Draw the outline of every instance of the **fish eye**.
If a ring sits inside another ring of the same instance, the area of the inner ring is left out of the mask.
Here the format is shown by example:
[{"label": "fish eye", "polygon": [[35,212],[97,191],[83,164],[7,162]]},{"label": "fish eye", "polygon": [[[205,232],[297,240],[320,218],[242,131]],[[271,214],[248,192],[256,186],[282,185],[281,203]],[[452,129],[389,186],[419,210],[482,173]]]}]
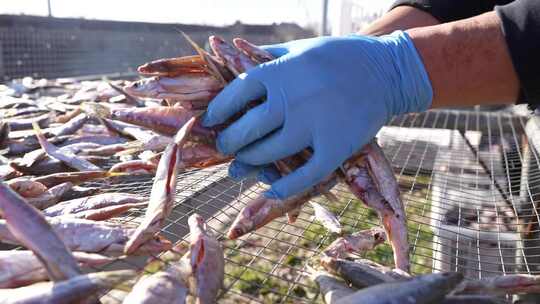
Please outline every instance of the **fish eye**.
[{"label": "fish eye", "polygon": [[134,88],[136,88],[140,85],[139,84],[138,82],[134,82],[133,85]]}]

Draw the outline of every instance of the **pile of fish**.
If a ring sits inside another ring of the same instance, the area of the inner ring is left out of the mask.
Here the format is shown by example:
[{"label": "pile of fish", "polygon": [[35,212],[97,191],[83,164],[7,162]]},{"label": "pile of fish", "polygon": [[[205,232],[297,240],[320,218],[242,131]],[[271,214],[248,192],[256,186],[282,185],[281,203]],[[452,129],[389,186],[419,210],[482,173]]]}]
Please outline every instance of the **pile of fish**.
[{"label": "pile of fish", "polygon": [[[89,267],[101,266],[132,255],[158,256],[176,249],[161,233],[174,206],[178,173],[186,169],[205,168],[230,161],[232,156],[220,154],[215,147],[216,135],[239,116],[213,129],[203,127],[199,120],[212,98],[237,76],[259,64],[274,59],[270,54],[245,40],[236,37],[231,44],[216,36],[209,37],[211,52],[204,51],[186,36],[198,55],[161,59],[144,64],[137,69],[144,78],[136,81],[86,82],[64,79],[53,81],[25,79],[0,87],[0,242],[25,247],[28,251],[1,251],[0,259],[0,303],[57,303],[94,302],[117,285],[133,285],[123,303],[215,303],[225,277],[223,248],[200,215],[192,214],[189,219],[189,248],[184,255],[163,265],[157,270],[139,273],[129,270],[88,273]],[[248,202],[233,222],[227,233],[228,239],[237,239],[284,215],[293,223],[305,204],[310,202],[315,218],[338,238],[322,252],[320,259],[321,270],[314,271],[313,279],[319,283],[322,295],[327,303],[402,303],[401,299],[415,299],[409,303],[432,303],[444,299],[445,303],[469,303],[452,301],[466,297],[449,295],[458,289],[463,293],[500,291],[500,285],[506,286],[505,293],[530,291],[538,288],[532,277],[506,277],[463,285],[459,274],[437,274],[412,278],[409,274],[410,269],[407,224],[404,207],[391,165],[374,139],[320,183],[304,192],[284,200],[270,199],[262,195]],[[339,221],[332,212],[310,199],[322,195],[331,202],[338,200],[330,191],[337,183],[343,183],[367,206],[378,214],[382,226],[349,234],[344,233]],[[117,177],[137,174],[151,174],[155,177],[149,198],[128,193],[103,193],[101,189],[80,185],[98,179],[114,183]],[[395,270],[364,260],[350,261],[351,257],[372,249],[388,240],[393,250]],[[307,162],[314,151],[307,149],[274,163],[282,176],[288,174]],[[136,226],[119,221],[107,221],[135,208],[146,208],[142,222]],[[387,287],[398,290],[393,296],[385,291]],[[255,100],[243,112],[264,101]]]},{"label": "pile of fish", "polygon": [[[181,150],[182,166],[206,166],[230,160],[230,157],[219,153],[215,148],[216,134],[239,117],[234,117],[222,125],[212,128],[204,128],[199,122],[198,118],[206,109],[212,98],[230,81],[235,77],[259,64],[274,59],[269,53],[242,39],[236,38],[231,45],[219,37],[211,36],[209,42],[212,54],[201,49],[186,36],[199,55],[185,57],[161,59],[144,64],[138,68],[139,73],[149,77],[129,84],[123,88],[127,94],[140,98],[163,98],[171,106],[162,108],[153,110],[156,115],[142,118],[143,109],[94,109],[105,119],[116,119],[141,126],[149,127],[158,132],[174,134],[181,126],[182,130],[175,136],[186,136],[177,147]],[[393,250],[396,267],[409,272],[409,249],[407,235],[406,218],[397,183],[390,165],[376,141],[372,141],[322,182],[303,193],[291,197],[285,200],[269,199],[262,195],[251,201],[242,209],[226,235],[231,239],[236,239],[265,225],[276,218],[287,215],[289,222],[294,222],[304,204],[317,195],[323,195],[332,200],[337,200],[329,190],[338,183],[343,182],[369,207],[374,209],[379,216]],[[159,225],[168,214],[170,208],[165,204],[159,208],[148,208],[147,219],[138,239],[132,242],[136,244],[159,230]],[[305,164],[312,155],[312,151],[308,149],[274,163],[276,167],[283,176]],[[251,103],[244,111],[262,102],[260,99]]]}]

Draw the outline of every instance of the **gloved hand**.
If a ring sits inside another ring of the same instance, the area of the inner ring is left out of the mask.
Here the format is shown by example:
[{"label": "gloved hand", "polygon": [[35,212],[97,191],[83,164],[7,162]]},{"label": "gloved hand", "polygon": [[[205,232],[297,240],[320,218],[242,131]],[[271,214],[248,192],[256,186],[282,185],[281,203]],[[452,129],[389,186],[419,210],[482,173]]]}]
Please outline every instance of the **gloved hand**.
[{"label": "gloved hand", "polygon": [[[305,190],[324,179],[344,161],[374,137],[378,131],[392,116],[410,112],[424,111],[430,107],[433,93],[429,79],[420,57],[408,35],[400,30],[389,35],[377,37],[352,35],[345,37],[323,37],[295,41],[263,47],[278,59],[263,64],[241,75],[226,87],[210,104],[203,121],[204,126],[212,126],[223,122],[242,109],[252,100],[266,97],[266,101],[249,111],[218,135],[217,147],[223,154],[236,154],[236,159],[229,171],[233,177],[241,177],[261,170],[266,179],[273,182],[270,190],[264,194],[269,197],[282,199]],[[273,162],[298,152],[307,147],[311,147],[315,153],[303,167],[275,181],[278,175],[269,166]]]}]

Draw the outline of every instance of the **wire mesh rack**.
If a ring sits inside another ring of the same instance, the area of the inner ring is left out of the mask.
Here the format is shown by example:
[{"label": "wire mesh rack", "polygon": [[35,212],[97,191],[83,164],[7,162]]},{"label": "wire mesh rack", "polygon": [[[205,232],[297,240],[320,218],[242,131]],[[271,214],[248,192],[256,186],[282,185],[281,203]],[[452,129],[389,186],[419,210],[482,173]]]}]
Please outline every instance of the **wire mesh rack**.
[{"label": "wire mesh rack", "polygon": [[[527,118],[503,111],[488,112],[470,109],[466,110],[440,110],[394,118],[378,135],[378,139],[393,166],[406,207],[413,274],[443,271],[460,271],[468,278],[483,278],[500,274],[523,273],[540,274],[539,216],[536,206],[540,176],[538,156],[530,143],[532,138],[526,130]],[[315,284],[307,276],[306,262],[315,257],[337,237],[329,233],[312,218],[313,211],[309,204],[305,205],[297,221],[290,225],[285,218],[277,219],[262,228],[235,241],[227,240],[225,233],[241,208],[267,186],[252,180],[234,181],[227,177],[227,165],[220,165],[209,169],[184,172],[179,177],[175,207],[162,230],[162,234],[177,244],[187,239],[188,233],[187,218],[195,211],[207,219],[208,225],[223,243],[226,263],[224,287],[219,297],[219,303],[322,303]],[[345,187],[338,185],[332,190],[340,201],[331,203],[322,198],[314,198],[338,216],[346,231],[352,232],[380,225],[375,212],[366,208]],[[89,186],[98,186],[108,192],[125,192],[149,195],[152,183],[152,176],[132,176],[111,182],[94,182]],[[390,245],[384,244],[363,256],[390,267],[393,262]],[[120,260],[107,265],[105,269],[126,268],[143,269],[147,257]],[[142,219],[145,209],[140,209],[114,220],[137,224]],[[103,297],[103,303],[120,303],[124,292],[117,291]]]},{"label": "wire mesh rack", "polygon": [[290,25],[250,25],[238,23],[231,26],[218,27],[202,25],[168,24],[61,18],[15,15],[0,15],[0,78],[5,81],[25,76],[50,78],[55,77],[99,75],[106,73],[134,73],[133,67],[157,58],[163,58],[193,53],[191,46],[181,38],[177,31],[179,29],[189,34],[192,38],[203,46],[209,35],[216,34],[231,40],[234,36],[243,37],[254,43],[275,43],[288,40],[312,37],[315,33],[297,26]]}]

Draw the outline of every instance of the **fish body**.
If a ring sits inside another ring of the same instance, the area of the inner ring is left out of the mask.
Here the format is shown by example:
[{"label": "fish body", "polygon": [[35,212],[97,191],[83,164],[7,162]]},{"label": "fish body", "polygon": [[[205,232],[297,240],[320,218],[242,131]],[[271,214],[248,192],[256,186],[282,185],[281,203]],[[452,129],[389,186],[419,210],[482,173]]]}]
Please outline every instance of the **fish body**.
[{"label": "fish body", "polygon": [[357,288],[363,288],[372,286],[383,283],[386,283],[409,279],[409,276],[402,276],[393,272],[390,268],[383,266],[371,261],[363,259],[352,261],[327,257],[322,257],[321,262],[322,266],[328,271],[341,277],[349,284]]},{"label": "fish body", "polygon": [[123,151],[129,148],[129,144],[125,143],[121,143],[117,144],[111,144],[102,146],[98,148],[92,149],[87,149],[83,150],[80,154],[85,155],[109,156],[112,156],[119,152]]},{"label": "fish body", "polygon": [[113,109],[111,112],[111,118],[132,124],[148,128],[157,132],[169,135],[173,135],[194,116],[198,114],[198,112],[189,111],[180,107],[148,107],[146,108],[127,108]]},{"label": "fish body", "polygon": [[59,282],[44,282],[22,287],[10,289],[0,289],[0,304],[67,304],[80,303],[80,301],[87,301],[95,297],[97,298],[107,291],[114,288],[116,285],[133,278],[138,274],[132,270],[117,270],[111,271],[97,272],[81,275]]},{"label": "fish body", "polygon": [[81,183],[97,179],[108,178],[106,177],[116,176],[113,174],[111,174],[105,171],[81,171],[79,172],[67,172],[55,173],[37,177],[32,179],[33,181],[41,183],[47,187],[52,187],[62,183],[69,182],[75,185],[81,184]]},{"label": "fish body", "polygon": [[196,298],[195,303],[200,304],[206,304],[215,303],[217,295],[223,285],[224,275],[224,259],[223,250],[219,241],[209,234],[203,218],[199,214],[194,214],[189,217],[188,222],[190,229],[190,250],[185,257],[189,262],[191,272],[188,279],[190,292]]},{"label": "fish body", "polygon": [[[0,288],[12,288],[29,285],[30,284],[47,280],[48,278],[47,274],[42,264],[32,251],[22,250],[9,250],[7,251],[0,251]],[[81,267],[97,267],[114,261],[114,259],[102,255],[80,252],[72,252],[75,258]]]},{"label": "fish body", "polygon": [[[39,148],[40,148],[40,144],[36,136],[29,136],[24,138],[18,139],[11,139],[7,141],[7,156],[12,156],[19,155],[25,153],[31,152]],[[47,140],[51,143],[58,144],[66,142],[72,136],[60,136],[58,137],[53,137]]]},{"label": "fish body", "polygon": [[287,212],[296,210],[309,200],[311,196],[303,195],[296,195],[285,200],[274,199],[268,198],[263,195],[260,195],[256,198],[248,202],[246,206],[242,208],[230,228],[227,234],[228,238],[234,240],[265,225],[274,219],[285,215]]},{"label": "fish body", "polygon": [[244,39],[240,38],[234,38],[233,41],[233,45],[247,56],[251,57],[255,62],[261,63],[274,60],[275,58],[268,52],[260,48]]},{"label": "fish body", "polygon": [[185,74],[174,77],[162,77],[164,76],[146,78],[131,83],[123,89],[130,94],[140,97],[162,99],[167,99],[183,101],[211,100],[223,87],[219,80],[212,76],[196,73],[198,74]]},{"label": "fish body", "polygon": [[74,257],[58,235],[40,212],[29,204],[4,183],[0,183],[0,207],[8,229],[18,241],[28,248],[33,251],[43,264],[52,280],[64,280],[79,275],[81,272]]},{"label": "fish body", "polygon": [[59,148],[48,142],[44,135],[42,134],[38,125],[34,123],[34,129],[39,142],[44,151],[51,157],[59,160],[63,162],[70,167],[71,167],[80,171],[98,171],[101,169],[99,167],[86,160],[76,156],[74,153],[66,151],[62,152]]},{"label": "fish body", "polygon": [[91,196],[96,194],[101,191],[101,188],[97,187],[89,187],[73,186],[72,188],[68,190],[65,194],[61,196],[63,201],[64,200],[71,200],[79,198]]},{"label": "fish body", "polygon": [[40,195],[35,197],[27,198],[28,203],[36,208],[41,210],[49,207],[55,204],[65,197],[63,196],[68,193],[72,189],[73,185],[71,182],[66,182],[50,187],[47,191]]},{"label": "fish body", "polygon": [[65,140],[61,145],[68,145],[78,143],[93,143],[103,145],[108,145],[125,143],[128,141],[124,137],[107,135],[83,135],[81,136],[72,136]]},{"label": "fish body", "polygon": [[384,198],[387,203],[391,208],[392,212],[388,212],[389,210],[382,211],[382,218],[383,226],[388,227],[387,234],[393,249],[395,264],[397,268],[407,272],[410,271],[409,250],[407,226],[407,222],[404,205],[399,192],[399,186],[395,177],[390,163],[381,148],[374,139],[372,142],[367,144],[363,151],[366,155],[370,175],[378,191]]},{"label": "fish body", "polygon": [[140,196],[126,193],[104,193],[93,196],[81,198],[62,202],[43,210],[43,214],[48,217],[65,216],[98,220],[103,220],[123,212],[132,207],[141,206],[146,205]]},{"label": "fish body", "polygon": [[[314,196],[318,195],[319,191],[315,189],[312,189],[300,194],[292,196],[284,200],[274,199],[268,198],[263,195],[259,195],[258,197],[251,201],[240,211],[235,220],[229,229],[227,236],[231,239],[235,239],[259,228],[265,225],[274,219],[283,216],[288,212],[294,211],[310,200]],[[335,183],[337,179],[329,178],[319,184],[320,189],[330,189]]]},{"label": "fish body", "polygon": [[440,303],[445,297],[463,278],[462,274],[456,273],[438,273],[419,276],[407,281],[402,282],[384,283],[362,289],[340,300],[335,304],[350,304],[354,303],[373,304],[425,304]]},{"label": "fish body", "polygon": [[11,131],[16,131],[28,129],[31,129],[33,123],[37,123],[40,127],[45,128],[51,123],[52,119],[51,113],[46,113],[41,115],[33,117],[27,118],[22,118],[16,117],[18,118],[5,119],[4,121],[8,124]]},{"label": "fish body", "polygon": [[330,244],[323,252],[327,256],[337,258],[345,258],[349,253],[357,254],[374,249],[378,245],[386,241],[386,235],[383,229],[378,227],[375,227],[370,229],[357,232],[340,237]]},{"label": "fish body", "polygon": [[36,197],[46,192],[48,188],[41,183],[30,180],[21,179],[19,180],[11,180],[6,182],[11,188],[13,190],[23,197],[26,198]]},{"label": "fish body", "polygon": [[235,76],[237,76],[247,70],[252,68],[257,65],[249,57],[242,53],[236,48],[217,36],[209,36],[209,42],[210,46],[218,58],[223,61],[228,68],[232,71]]},{"label": "fish body", "polygon": [[123,302],[126,304],[185,304],[188,294],[188,290],[182,274],[175,263],[173,263],[164,270],[142,277],[133,287],[131,292],[126,297]]},{"label": "fish body", "polygon": [[319,287],[319,291],[322,296],[325,303],[328,304],[336,304],[339,300],[352,294],[356,291],[348,286],[345,282],[323,271],[313,271],[310,275],[311,279],[316,282]]},{"label": "fish body", "polygon": [[152,161],[140,160],[130,160],[124,162],[118,163],[112,166],[109,170],[109,172],[119,173],[117,172],[126,173],[133,173],[131,174],[139,173],[146,174],[155,173],[159,165]]},{"label": "fish body", "polygon": [[78,130],[88,121],[88,117],[86,114],[82,113],[72,118],[68,121],[60,126],[56,127],[51,130],[52,135],[57,136],[69,135],[73,134]]},{"label": "fish body", "polygon": [[[80,251],[92,253],[98,253],[110,255],[122,255],[127,242],[136,230],[133,228],[118,224],[99,221],[64,217],[56,217],[52,218],[48,218],[48,221],[65,245],[72,251]],[[171,242],[158,235],[148,240],[131,253],[134,254],[157,254],[169,249],[172,247]],[[0,219],[0,241],[12,244],[21,244],[7,228],[6,222]]]},{"label": "fish body", "polygon": [[176,195],[177,177],[179,167],[182,157],[182,148],[193,125],[196,119],[193,116],[178,132],[173,143],[168,146],[160,159],[151,192],[149,204],[145,214],[145,217],[128,243],[126,247],[126,254],[130,253],[160,230],[166,219],[170,214],[174,205],[174,200]]},{"label": "fish body", "polygon": [[[377,189],[383,186],[378,186],[372,176],[372,172],[391,170],[386,167],[382,168],[376,167],[372,168],[370,164],[363,161],[363,159],[359,159],[358,161],[345,164],[345,181],[351,191],[369,207],[376,211],[386,232],[387,237],[392,247],[394,256],[395,267],[409,273],[410,264],[409,259],[409,249],[406,218],[402,206],[394,209],[393,205],[399,205],[400,199],[393,197],[394,203],[391,204]],[[389,173],[377,173],[386,180],[395,178]],[[399,189],[394,189],[392,193],[399,196]],[[370,150],[364,150],[368,155],[378,149]],[[386,182],[394,187],[398,187],[397,184]],[[376,145],[373,141],[370,145]]]},{"label": "fish body", "polygon": [[191,55],[193,56],[188,56],[169,58],[164,58],[152,61],[138,67],[137,71],[142,75],[155,76],[166,76],[170,77],[179,76],[183,74],[192,73],[205,73],[204,65],[207,65],[202,58],[198,55]]},{"label": "fish body", "polygon": [[1,121],[0,122],[0,150],[1,150],[5,149],[8,145],[9,136],[10,130],[9,124],[5,122]]},{"label": "fish body", "polygon": [[516,274],[511,274],[507,275],[500,275],[486,278],[479,280],[465,280],[457,289],[457,293],[462,294],[484,294],[499,295],[527,293],[540,293],[540,275]]}]

